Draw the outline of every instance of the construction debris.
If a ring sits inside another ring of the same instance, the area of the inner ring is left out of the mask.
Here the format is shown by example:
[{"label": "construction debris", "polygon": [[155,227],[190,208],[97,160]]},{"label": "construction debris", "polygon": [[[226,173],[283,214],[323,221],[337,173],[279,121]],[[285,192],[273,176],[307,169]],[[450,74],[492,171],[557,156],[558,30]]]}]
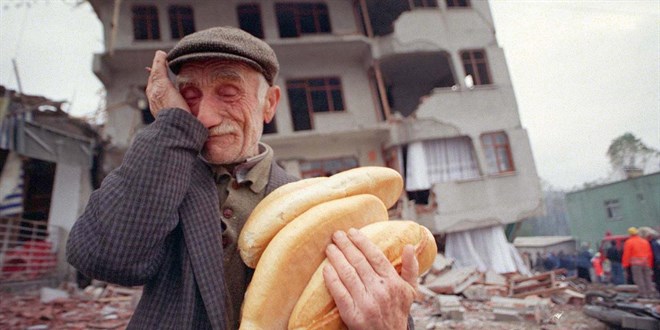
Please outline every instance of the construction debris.
[{"label": "construction debris", "polygon": [[[582,312],[582,308],[590,302],[590,297],[586,294],[589,289],[606,287],[602,284],[594,284],[575,277],[566,277],[566,269],[557,269],[527,276],[516,273],[499,274],[493,271],[480,272],[474,267],[455,267],[451,261],[440,255],[431,270],[421,278],[418,288],[418,296],[413,306],[411,314],[415,320],[416,329],[511,329],[606,329],[606,325]],[[639,329],[646,329],[653,320],[640,316],[635,317],[627,316],[620,321]],[[636,299],[637,286],[621,285],[610,289],[633,298],[642,303],[650,303]]]},{"label": "construction debris", "polygon": [[424,285],[431,290],[439,294],[459,294],[466,288],[481,278],[482,275],[473,267],[452,269],[436,277],[432,275],[431,280]]},{"label": "construction debris", "polygon": [[59,288],[42,288],[38,291],[20,294],[14,294],[7,292],[0,292],[0,329],[125,329],[142,292],[141,288],[128,288],[111,285],[97,284],[103,286],[90,286],[83,290],[78,290],[72,283]]}]

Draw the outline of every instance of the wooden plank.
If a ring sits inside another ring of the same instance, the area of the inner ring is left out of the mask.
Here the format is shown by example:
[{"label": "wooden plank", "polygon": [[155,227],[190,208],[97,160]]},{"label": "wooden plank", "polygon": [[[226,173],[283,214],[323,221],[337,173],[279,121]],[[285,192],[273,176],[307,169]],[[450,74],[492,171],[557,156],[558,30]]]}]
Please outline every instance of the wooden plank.
[{"label": "wooden plank", "polygon": [[542,296],[561,291],[567,289],[567,287],[565,286],[560,286],[556,287],[533,291],[525,292],[513,295],[512,298],[523,298],[531,295],[535,295]]}]

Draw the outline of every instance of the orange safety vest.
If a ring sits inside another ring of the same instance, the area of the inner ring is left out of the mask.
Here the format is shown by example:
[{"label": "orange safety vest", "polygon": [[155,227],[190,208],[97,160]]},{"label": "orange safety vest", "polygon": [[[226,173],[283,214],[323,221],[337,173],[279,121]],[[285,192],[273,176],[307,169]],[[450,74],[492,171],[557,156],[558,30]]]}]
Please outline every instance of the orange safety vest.
[{"label": "orange safety vest", "polygon": [[653,263],[653,257],[651,247],[649,242],[645,239],[637,235],[634,235],[625,241],[622,259],[622,267],[629,267],[633,265],[645,265],[652,269]]}]

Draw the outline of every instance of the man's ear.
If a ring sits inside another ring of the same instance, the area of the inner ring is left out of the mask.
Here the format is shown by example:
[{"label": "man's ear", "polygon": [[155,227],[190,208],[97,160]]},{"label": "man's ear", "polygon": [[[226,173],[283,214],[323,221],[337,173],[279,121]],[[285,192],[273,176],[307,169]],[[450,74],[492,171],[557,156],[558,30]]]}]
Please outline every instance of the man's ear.
[{"label": "man's ear", "polygon": [[268,88],[264,109],[264,123],[270,123],[274,116],[281,96],[281,91],[279,86],[275,85]]}]

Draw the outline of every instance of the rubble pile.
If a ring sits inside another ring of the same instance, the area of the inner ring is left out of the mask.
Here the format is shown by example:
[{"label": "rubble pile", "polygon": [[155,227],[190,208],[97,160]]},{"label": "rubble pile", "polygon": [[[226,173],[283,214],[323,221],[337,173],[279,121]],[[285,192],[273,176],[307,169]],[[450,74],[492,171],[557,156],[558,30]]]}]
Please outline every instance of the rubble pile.
[{"label": "rubble pile", "polygon": [[43,287],[38,290],[19,294],[7,292],[0,292],[0,329],[24,329],[28,330],[49,329],[125,329],[136,305],[141,295],[141,289],[99,284],[88,286],[85,290],[77,289],[73,284],[66,284],[57,289]]},{"label": "rubble pile", "polygon": [[516,273],[502,275],[492,271],[480,272],[475,267],[455,267],[450,260],[445,259],[443,255],[439,254],[431,270],[420,279],[418,295],[411,312],[414,319],[416,329],[516,329],[606,329],[605,325],[593,318],[587,316],[582,313],[587,285],[576,278],[567,278],[563,269],[527,276]]}]

